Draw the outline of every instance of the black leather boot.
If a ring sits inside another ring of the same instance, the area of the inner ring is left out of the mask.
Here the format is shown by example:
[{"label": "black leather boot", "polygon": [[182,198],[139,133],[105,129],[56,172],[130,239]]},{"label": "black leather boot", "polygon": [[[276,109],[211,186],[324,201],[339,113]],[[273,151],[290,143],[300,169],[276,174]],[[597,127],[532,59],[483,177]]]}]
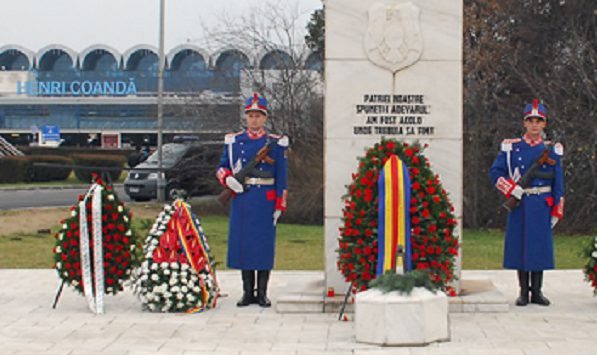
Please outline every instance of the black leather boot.
[{"label": "black leather boot", "polygon": [[529,272],[522,270],[517,270],[518,279],[520,288],[520,294],[516,301],[516,306],[526,306],[529,302]]},{"label": "black leather boot", "polygon": [[270,272],[270,270],[258,270],[257,273],[258,278],[257,283],[258,288],[257,289],[257,303],[262,307],[271,307],[271,301],[267,297],[267,288]]},{"label": "black leather boot", "polygon": [[254,294],[255,284],[255,270],[241,270],[241,274],[243,283],[243,295],[241,299],[237,303],[237,307],[242,307],[247,306],[253,303],[255,303],[256,299]]},{"label": "black leather boot", "polygon": [[533,303],[545,306],[550,306],[550,301],[543,295],[541,290],[542,286],[543,275],[543,271],[532,271],[531,274],[531,303]]}]

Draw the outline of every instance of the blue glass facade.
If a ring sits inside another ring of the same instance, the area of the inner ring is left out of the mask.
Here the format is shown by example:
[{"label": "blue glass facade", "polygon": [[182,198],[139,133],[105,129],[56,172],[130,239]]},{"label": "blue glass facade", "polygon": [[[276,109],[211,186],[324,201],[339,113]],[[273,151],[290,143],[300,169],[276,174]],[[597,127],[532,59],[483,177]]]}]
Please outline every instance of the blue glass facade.
[{"label": "blue glass facade", "polygon": [[[121,55],[109,47],[97,46],[78,54],[64,47],[56,45],[36,54],[19,48],[0,48],[0,73],[11,71],[27,71],[35,88],[40,85],[41,90],[32,94],[23,83],[12,95],[0,97],[0,130],[5,132],[29,130],[31,126],[57,125],[63,130],[74,130],[82,132],[94,132],[105,130],[153,131],[156,127],[156,107],[154,98],[157,92],[158,56],[154,48],[138,46]],[[229,129],[229,120],[220,120],[222,124],[209,117],[222,117],[222,113],[238,119],[240,105],[217,101],[222,97],[237,97],[240,93],[240,75],[243,68],[271,70],[289,68],[322,69],[321,61],[311,56],[302,66],[294,63],[292,57],[282,50],[274,50],[264,54],[259,58],[251,58],[240,50],[232,49],[225,50],[211,57],[203,50],[190,46],[179,46],[168,54],[164,74],[164,89],[167,96],[188,97],[187,102],[167,105],[164,112],[165,128],[178,131],[201,129],[211,131],[215,129]],[[103,91],[89,90],[84,94],[69,91],[70,85],[81,89],[83,83],[88,83],[87,88],[94,88],[114,82],[134,83],[134,94],[110,95]],[[193,99],[206,91],[212,92],[215,98],[213,102],[194,104]],[[84,100],[78,100],[77,95],[86,96]]]}]

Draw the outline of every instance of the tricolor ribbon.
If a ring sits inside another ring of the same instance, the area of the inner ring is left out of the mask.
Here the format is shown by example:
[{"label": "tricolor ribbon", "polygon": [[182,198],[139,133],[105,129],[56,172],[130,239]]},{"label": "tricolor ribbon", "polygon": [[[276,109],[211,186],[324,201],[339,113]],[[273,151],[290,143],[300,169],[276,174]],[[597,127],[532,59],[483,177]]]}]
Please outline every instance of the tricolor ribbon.
[{"label": "tricolor ribbon", "polygon": [[[378,229],[378,253],[377,276],[389,270],[395,270],[399,273],[411,270],[410,217],[410,180],[406,164],[393,154],[383,166],[378,181],[379,198]],[[402,251],[401,255],[397,255],[400,249]]]},{"label": "tricolor ribbon", "polygon": [[[198,222],[190,210],[189,206],[181,200],[175,201],[176,211],[172,218],[175,218],[174,222],[177,229],[181,245],[187,259],[193,269],[199,278],[201,293],[201,306],[196,307],[187,311],[187,313],[197,313],[202,312],[206,309],[215,308],[219,294],[219,288],[213,266],[213,261],[209,254],[206,239]],[[206,269],[214,283],[214,289],[211,296],[208,290],[207,285],[199,273]],[[194,240],[197,244],[201,254],[199,258],[193,257],[191,245]],[[201,259],[205,261],[202,263],[197,263]],[[190,239],[186,238],[190,235]]]}]

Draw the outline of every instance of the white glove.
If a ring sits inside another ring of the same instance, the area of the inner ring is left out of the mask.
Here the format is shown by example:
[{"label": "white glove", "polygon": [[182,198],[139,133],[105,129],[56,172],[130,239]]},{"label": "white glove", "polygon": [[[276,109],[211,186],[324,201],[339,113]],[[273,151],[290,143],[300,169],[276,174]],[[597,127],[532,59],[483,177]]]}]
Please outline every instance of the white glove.
[{"label": "white glove", "polygon": [[276,226],[277,224],[277,222],[282,213],[282,211],[280,210],[275,210],[275,212],[273,214],[273,225]]},{"label": "white glove", "polygon": [[553,229],[558,222],[559,220],[559,218],[555,216],[551,216],[551,228]]},{"label": "white glove", "polygon": [[524,192],[523,188],[519,185],[516,185],[516,186],[511,193],[511,195],[515,197],[517,200],[521,200]]},{"label": "white glove", "polygon": [[239,194],[245,191],[244,190],[243,186],[237,179],[232,176],[227,176],[225,180],[225,183],[228,188],[234,192],[238,194]]}]

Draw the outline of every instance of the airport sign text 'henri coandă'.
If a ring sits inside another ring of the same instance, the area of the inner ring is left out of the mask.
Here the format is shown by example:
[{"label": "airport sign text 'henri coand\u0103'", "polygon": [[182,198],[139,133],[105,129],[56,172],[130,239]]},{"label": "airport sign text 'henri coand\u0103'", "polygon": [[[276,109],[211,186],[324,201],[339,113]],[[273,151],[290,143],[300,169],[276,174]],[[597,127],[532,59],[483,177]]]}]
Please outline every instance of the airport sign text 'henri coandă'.
[{"label": "airport sign text 'henri coand\u0103'", "polygon": [[83,81],[33,81],[17,82],[17,94],[31,96],[124,96],[137,94],[137,89],[133,79],[127,81],[91,81],[87,80]]}]

